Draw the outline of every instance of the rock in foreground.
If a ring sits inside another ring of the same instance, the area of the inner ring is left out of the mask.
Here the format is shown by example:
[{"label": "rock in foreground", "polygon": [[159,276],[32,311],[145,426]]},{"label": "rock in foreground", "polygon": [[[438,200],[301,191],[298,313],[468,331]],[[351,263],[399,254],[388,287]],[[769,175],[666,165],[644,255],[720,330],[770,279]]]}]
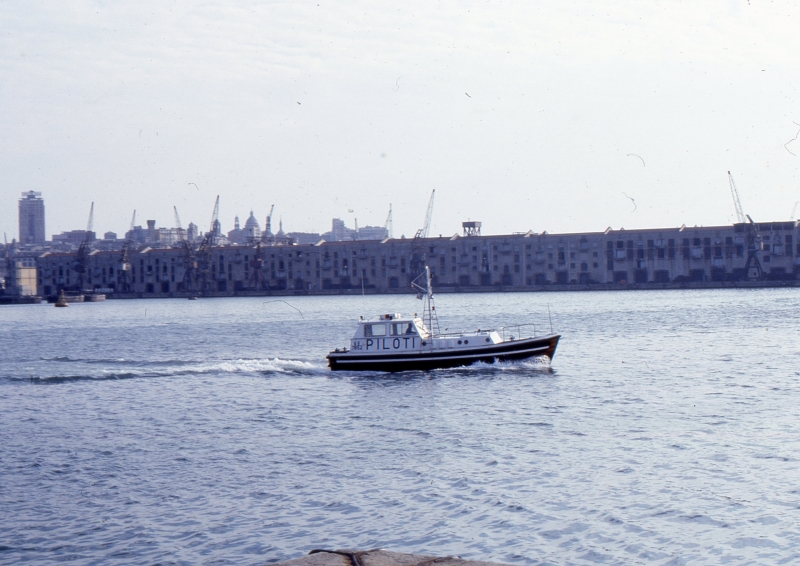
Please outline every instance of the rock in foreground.
[{"label": "rock in foreground", "polygon": [[355,550],[313,550],[306,556],[278,563],[279,566],[503,566],[493,562],[466,560],[454,556],[439,557],[424,555],[400,553],[377,549],[363,551]]}]

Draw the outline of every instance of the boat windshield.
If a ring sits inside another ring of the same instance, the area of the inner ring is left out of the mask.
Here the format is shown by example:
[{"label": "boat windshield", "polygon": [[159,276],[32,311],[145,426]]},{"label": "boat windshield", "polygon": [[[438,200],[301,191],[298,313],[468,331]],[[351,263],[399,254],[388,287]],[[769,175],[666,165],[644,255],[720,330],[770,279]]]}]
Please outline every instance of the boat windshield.
[{"label": "boat windshield", "polygon": [[363,336],[365,337],[386,336],[386,323],[368,323],[363,325]]},{"label": "boat windshield", "polygon": [[403,322],[396,322],[390,324],[390,335],[395,336],[406,336],[415,335],[417,332],[416,327],[413,322],[407,321]]}]

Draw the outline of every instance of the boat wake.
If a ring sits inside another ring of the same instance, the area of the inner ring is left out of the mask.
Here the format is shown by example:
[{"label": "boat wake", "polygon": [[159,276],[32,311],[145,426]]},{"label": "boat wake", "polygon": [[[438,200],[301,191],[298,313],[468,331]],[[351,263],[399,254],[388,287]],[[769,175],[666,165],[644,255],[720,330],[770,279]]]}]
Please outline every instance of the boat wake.
[{"label": "boat wake", "polygon": [[470,369],[497,373],[520,374],[533,372],[538,373],[549,373],[553,371],[551,367],[551,360],[545,356],[523,360],[505,361],[499,361],[492,363],[477,362],[471,366],[464,368],[455,368],[461,370],[466,370]]},{"label": "boat wake", "polygon": [[357,380],[365,379],[369,380],[380,379],[395,381],[401,381],[418,379],[455,378],[475,378],[479,379],[503,377],[524,377],[549,375],[555,373],[551,366],[549,357],[512,361],[500,361],[492,363],[477,362],[471,365],[451,368],[443,368],[427,370],[414,370],[391,373],[392,372],[334,372],[342,374],[335,377],[342,377],[350,375]]},{"label": "boat wake", "polygon": [[496,374],[500,373],[517,374],[522,374],[532,372],[539,372],[548,373],[552,371],[551,366],[551,360],[545,356],[532,358],[524,360],[502,361],[497,361],[493,363],[482,362],[480,361],[472,364],[472,365],[432,371],[448,372],[456,374]]},{"label": "boat wake", "polygon": [[[237,374],[260,376],[278,376],[282,375],[311,376],[328,374],[330,370],[322,363],[314,363],[298,360],[275,358],[222,360],[214,362],[201,362],[189,360],[173,360],[138,362],[134,360],[116,359],[78,359],[66,357],[43,359],[38,363],[26,367],[15,375],[0,375],[0,380],[9,381],[25,381],[43,383],[61,383],[79,381],[121,380],[143,378],[164,378],[188,376],[219,376]],[[52,372],[54,363],[63,364],[61,372]]]},{"label": "boat wake", "polygon": [[[42,358],[36,362],[26,363],[11,374],[0,374],[0,381],[52,384],[86,381],[125,380],[134,379],[156,379],[198,376],[250,375],[260,377],[295,376],[299,377],[332,376],[331,371],[324,362],[310,362],[301,360],[276,358],[234,359],[204,362],[174,359],[155,361],[141,361],[123,358],[95,359],[74,358],[66,356],[51,358]],[[518,361],[510,361],[491,363],[478,362],[470,366],[424,371],[407,371],[393,374],[385,372],[370,372],[353,376],[375,378],[424,376],[429,377],[492,377],[548,373],[552,372],[549,359],[544,357]],[[345,377],[349,372],[344,372],[338,377]]]}]

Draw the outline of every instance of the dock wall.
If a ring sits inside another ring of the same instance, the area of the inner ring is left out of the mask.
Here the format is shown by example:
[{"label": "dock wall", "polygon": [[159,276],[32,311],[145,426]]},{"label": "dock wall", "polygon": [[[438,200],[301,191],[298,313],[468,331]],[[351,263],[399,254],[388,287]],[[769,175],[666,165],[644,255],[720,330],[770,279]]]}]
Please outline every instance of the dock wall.
[{"label": "dock wall", "polygon": [[[217,247],[207,250],[199,268],[196,253],[180,248],[139,250],[129,254],[129,270],[123,270],[121,253],[93,251],[88,257],[84,279],[85,287],[110,289],[115,297],[143,297],[319,294],[408,293],[411,281],[425,264],[430,267],[437,292],[536,291],[651,289],[785,286],[800,285],[800,222],[778,222],[728,226],[634,230],[610,230],[600,233],[553,234],[541,233],[369,241],[325,242],[316,245],[236,246]],[[46,253],[36,259],[39,294],[51,295],[77,282],[76,254]]]}]

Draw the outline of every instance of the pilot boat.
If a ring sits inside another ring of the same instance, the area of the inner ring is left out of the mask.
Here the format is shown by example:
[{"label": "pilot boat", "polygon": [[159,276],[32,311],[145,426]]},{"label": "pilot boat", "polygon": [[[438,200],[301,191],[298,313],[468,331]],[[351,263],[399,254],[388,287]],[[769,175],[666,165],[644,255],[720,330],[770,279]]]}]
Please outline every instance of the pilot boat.
[{"label": "pilot boat", "polygon": [[553,358],[561,335],[551,333],[540,336],[535,336],[535,327],[531,328],[534,336],[522,338],[519,333],[534,325],[514,325],[518,335],[512,335],[509,326],[498,330],[477,330],[473,332],[453,333],[439,333],[429,271],[427,266],[424,274],[426,286],[422,287],[415,281],[412,285],[418,292],[418,297],[424,299],[423,316],[405,317],[398,313],[382,314],[375,320],[359,320],[358,327],[350,343],[350,347],[330,352],[327,357],[330,370],[362,370],[395,372],[409,370],[425,370],[466,366],[477,362],[492,363],[496,361],[520,360],[537,357]]}]

